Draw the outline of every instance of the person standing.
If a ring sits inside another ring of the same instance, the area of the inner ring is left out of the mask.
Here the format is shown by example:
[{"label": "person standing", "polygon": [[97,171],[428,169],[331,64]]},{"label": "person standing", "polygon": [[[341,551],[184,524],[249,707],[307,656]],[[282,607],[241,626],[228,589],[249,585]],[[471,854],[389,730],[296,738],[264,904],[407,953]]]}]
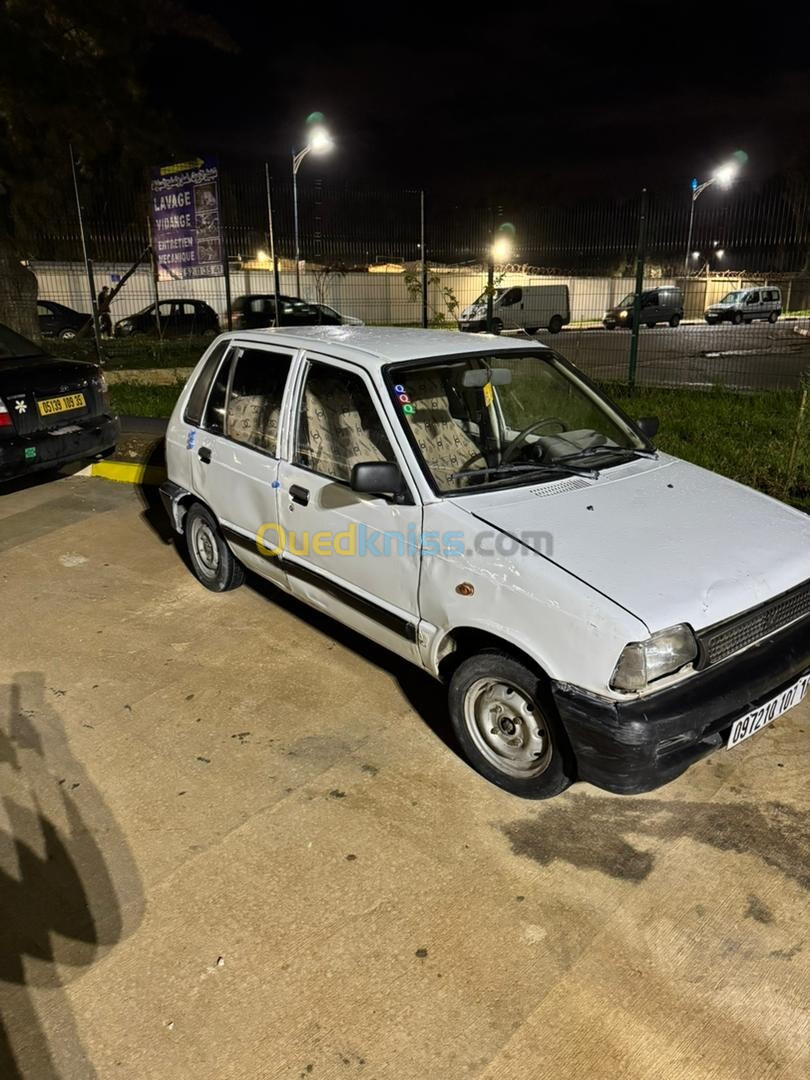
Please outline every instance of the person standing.
[{"label": "person standing", "polygon": [[112,322],[110,312],[110,308],[112,296],[109,286],[104,286],[98,295],[97,300],[99,327],[101,333],[106,336],[112,336]]}]

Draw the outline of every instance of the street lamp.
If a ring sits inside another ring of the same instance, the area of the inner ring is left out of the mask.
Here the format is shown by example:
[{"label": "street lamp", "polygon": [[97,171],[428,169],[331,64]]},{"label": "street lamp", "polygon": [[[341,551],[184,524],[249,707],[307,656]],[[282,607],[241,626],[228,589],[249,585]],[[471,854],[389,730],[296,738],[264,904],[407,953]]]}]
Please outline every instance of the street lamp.
[{"label": "street lamp", "polygon": [[719,183],[721,187],[726,188],[730,186],[739,171],[739,163],[735,160],[731,160],[722,166],[718,167],[708,180],[699,184],[696,178],[691,181],[691,200],[689,230],[684,267],[684,273],[688,275],[689,254],[691,247],[695,208],[696,201],[703,192],[714,183]]},{"label": "street lamp", "polygon": [[294,211],[295,265],[296,281],[296,296],[300,296],[300,257],[297,179],[298,171],[303,161],[310,152],[321,153],[327,152],[334,146],[333,141],[327,130],[320,126],[311,129],[307,144],[297,153],[293,148],[292,155],[292,168]]}]

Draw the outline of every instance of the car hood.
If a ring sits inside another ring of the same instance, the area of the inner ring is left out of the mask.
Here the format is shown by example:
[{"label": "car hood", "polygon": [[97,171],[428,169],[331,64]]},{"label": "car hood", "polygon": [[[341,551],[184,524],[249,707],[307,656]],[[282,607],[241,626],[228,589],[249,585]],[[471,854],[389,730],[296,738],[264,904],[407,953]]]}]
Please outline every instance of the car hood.
[{"label": "car hood", "polygon": [[513,536],[641,619],[651,632],[685,621],[698,630],[755,606],[810,578],[810,517],[749,488],[682,461],[662,455],[655,461],[637,461],[603,471],[598,480],[573,477],[529,488],[461,497],[459,504],[482,521]]}]

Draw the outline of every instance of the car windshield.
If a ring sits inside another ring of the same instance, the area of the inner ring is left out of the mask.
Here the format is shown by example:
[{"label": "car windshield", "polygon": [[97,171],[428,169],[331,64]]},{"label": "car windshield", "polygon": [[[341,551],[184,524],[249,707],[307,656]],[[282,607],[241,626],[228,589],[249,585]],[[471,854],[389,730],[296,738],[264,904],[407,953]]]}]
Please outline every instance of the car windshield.
[{"label": "car windshield", "polygon": [[745,297],[746,293],[745,291],[735,291],[726,295],[721,302],[723,304],[730,304],[740,302]]},{"label": "car windshield", "polygon": [[[494,302],[501,298],[508,290],[506,287],[493,289],[493,302]],[[482,305],[486,305],[488,295],[485,290],[474,302],[473,307]]]},{"label": "car windshield", "polygon": [[0,360],[15,358],[22,358],[47,355],[41,347],[30,341],[4,325],[0,324]]},{"label": "car windshield", "polygon": [[625,296],[616,307],[623,308],[629,308],[633,306],[635,297],[635,293],[630,293]]},{"label": "car windshield", "polygon": [[404,426],[430,480],[439,492],[446,494],[495,486],[510,486],[618,464],[636,453],[650,453],[650,446],[599,393],[582,380],[552,353],[545,351],[471,356],[392,366],[387,371],[388,382]]}]

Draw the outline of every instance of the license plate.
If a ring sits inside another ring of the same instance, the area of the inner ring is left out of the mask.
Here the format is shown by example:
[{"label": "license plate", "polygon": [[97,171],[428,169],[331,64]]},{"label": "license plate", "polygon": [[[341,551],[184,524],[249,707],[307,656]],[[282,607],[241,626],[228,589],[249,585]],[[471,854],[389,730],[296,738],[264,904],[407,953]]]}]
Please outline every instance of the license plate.
[{"label": "license plate", "polygon": [[84,408],[86,404],[84,394],[82,393],[77,393],[41,400],[37,402],[39,412],[41,416],[45,417],[65,412],[73,411]]},{"label": "license plate", "polygon": [[778,696],[747,715],[733,723],[726,748],[730,749],[757,732],[762,728],[800,703],[805,696],[810,685],[810,675],[806,675],[790,688],[784,691]]}]

